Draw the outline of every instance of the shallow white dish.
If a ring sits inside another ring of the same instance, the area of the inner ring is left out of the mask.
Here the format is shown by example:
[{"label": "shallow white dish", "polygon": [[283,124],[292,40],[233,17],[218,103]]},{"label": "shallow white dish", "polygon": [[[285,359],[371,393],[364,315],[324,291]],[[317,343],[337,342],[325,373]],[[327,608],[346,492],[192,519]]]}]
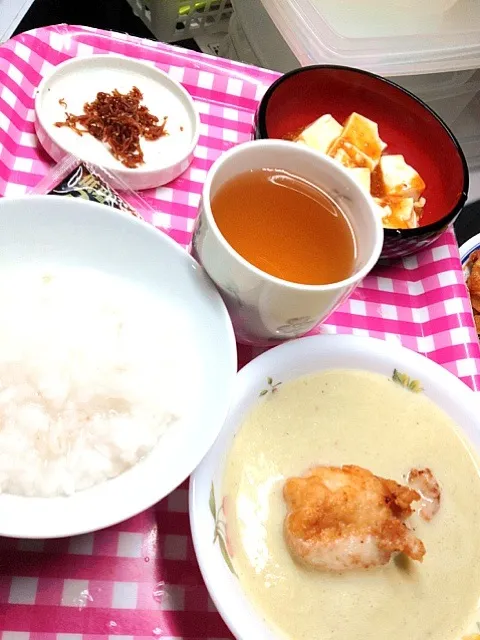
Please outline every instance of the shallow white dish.
[{"label": "shallow white dish", "polygon": [[222,484],[226,459],[234,437],[250,410],[260,399],[260,394],[280,382],[285,382],[310,373],[333,369],[359,369],[383,374],[391,378],[394,368],[420,381],[426,395],[455,421],[476,448],[480,451],[480,422],[476,394],[441,366],[410,350],[375,339],[335,335],[302,338],[272,349],[252,361],[238,373],[229,414],[222,430],[214,445],[191,477],[189,509],[194,546],[202,574],[215,605],[237,640],[250,640],[255,637],[264,640],[279,640],[280,636],[268,625],[245,595],[240,584],[229,568],[218,542],[213,543],[215,523],[213,513],[218,511],[223,499]]},{"label": "shallow white dish", "polygon": [[[68,153],[83,160],[116,172],[119,178],[131,188],[135,190],[157,187],[170,182],[186,170],[192,161],[199,135],[200,123],[198,113],[191,97],[183,87],[165,73],[146,63],[116,55],[97,55],[86,58],[79,57],[60,64],[42,80],[37,90],[35,102],[35,129],[40,142],[50,156],[57,162]],[[88,134],[80,136],[67,127],[56,127],[55,122],[64,121],[66,111],[78,115],[82,114],[84,103],[94,101],[98,92],[110,92],[116,89],[122,93],[128,93],[135,85],[144,95],[143,103],[161,121],[167,116],[166,130],[170,134],[155,141],[140,140],[146,163],[136,168],[127,168],[112,156],[105,145]],[[65,101],[67,108],[61,105],[59,101]]]},{"label": "shallow white dish", "polygon": [[[236,348],[232,326],[226,309],[219,295],[201,267],[175,242],[151,226],[129,215],[102,205],[81,200],[48,196],[33,196],[14,200],[0,199],[0,271],[19,264],[52,267],[89,267],[133,282],[181,311],[191,331],[185,336],[191,356],[199,367],[198,389],[185,389],[185,402],[194,407],[196,411],[172,426],[162,437],[151,453],[129,470],[113,479],[67,497],[31,498],[0,494],[0,535],[30,538],[43,538],[69,536],[106,527],[135,515],[156,503],[184,481],[198,464],[218,435],[227,412],[236,373]],[[184,364],[187,371],[192,359]]]}]

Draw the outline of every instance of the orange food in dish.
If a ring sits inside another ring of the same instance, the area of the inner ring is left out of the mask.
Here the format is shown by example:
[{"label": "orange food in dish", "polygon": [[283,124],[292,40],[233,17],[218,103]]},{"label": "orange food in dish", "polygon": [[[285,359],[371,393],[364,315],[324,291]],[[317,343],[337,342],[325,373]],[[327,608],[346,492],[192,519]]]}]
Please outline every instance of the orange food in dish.
[{"label": "orange food in dish", "polygon": [[476,250],[470,256],[467,265],[467,267],[471,270],[466,282],[469,293],[477,333],[480,337],[480,250]]},{"label": "orange food in dish", "polygon": [[[143,95],[137,87],[133,87],[126,95],[115,89],[110,93],[98,92],[95,100],[84,105],[84,114],[76,115],[67,112],[65,121],[54,123],[58,127],[66,127],[71,129],[81,136],[86,133],[105,143],[113,157],[129,168],[135,168],[144,163],[144,156],[140,143],[141,136],[147,140],[156,140],[167,135],[166,126],[167,116],[160,124],[158,117],[151,114],[146,106],[141,104]],[[64,99],[60,99],[60,104],[66,109],[67,105]]]},{"label": "orange food in dish", "polygon": [[353,112],[342,125],[329,114],[325,114],[299,132],[286,138],[311,147],[333,158],[351,172],[352,178],[373,197],[384,227],[389,228],[415,228],[419,226],[426,202],[422,195],[426,187],[425,182],[413,167],[408,165],[402,155],[392,155],[384,154],[387,145],[380,137],[377,124],[363,115]]}]

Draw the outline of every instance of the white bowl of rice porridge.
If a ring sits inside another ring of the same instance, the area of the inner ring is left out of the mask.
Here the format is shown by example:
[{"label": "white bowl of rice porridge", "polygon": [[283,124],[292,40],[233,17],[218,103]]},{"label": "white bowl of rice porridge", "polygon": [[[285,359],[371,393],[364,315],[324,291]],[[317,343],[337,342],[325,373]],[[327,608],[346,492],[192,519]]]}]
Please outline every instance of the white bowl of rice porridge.
[{"label": "white bowl of rice porridge", "polygon": [[480,640],[480,549],[477,538],[480,527],[480,426],[477,395],[442,367],[416,353],[386,341],[340,335],[301,338],[275,348],[256,358],[239,372],[227,420],[215,444],[193,474],[190,484],[190,516],[194,546],[202,573],[214,603],[237,640],[337,640],[342,637],[351,640]]},{"label": "white bowl of rice porridge", "polygon": [[236,349],[231,323],[222,300],[200,266],[171,239],[144,222],[109,207],[77,199],[48,196],[33,196],[14,200],[0,199],[0,456],[0,535],[35,538],[69,536],[106,527],[135,515],[163,498],[188,477],[216,438],[225,417],[236,370]]}]

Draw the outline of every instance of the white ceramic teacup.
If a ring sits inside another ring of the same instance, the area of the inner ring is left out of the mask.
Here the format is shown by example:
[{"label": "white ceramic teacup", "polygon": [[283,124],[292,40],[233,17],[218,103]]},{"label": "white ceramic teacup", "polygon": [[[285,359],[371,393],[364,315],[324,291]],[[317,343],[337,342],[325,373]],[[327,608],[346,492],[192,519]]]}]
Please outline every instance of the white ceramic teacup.
[{"label": "white ceramic teacup", "polygon": [[[250,141],[237,146],[225,153],[213,164],[206,178],[193,238],[192,254],[202,265],[219,290],[228,308],[238,341],[246,344],[265,345],[304,335],[333,311],[374,266],[380,256],[383,240],[383,230],[380,217],[375,211],[373,201],[338,163],[302,145],[280,140]],[[210,203],[220,186],[237,175],[248,171],[263,168],[283,169],[299,176],[322,188],[340,207],[351,223],[357,246],[357,257],[354,272],[350,277],[337,283],[322,285],[308,285],[292,283],[267,274],[248,262],[231,247],[221,233],[213,216]]]}]

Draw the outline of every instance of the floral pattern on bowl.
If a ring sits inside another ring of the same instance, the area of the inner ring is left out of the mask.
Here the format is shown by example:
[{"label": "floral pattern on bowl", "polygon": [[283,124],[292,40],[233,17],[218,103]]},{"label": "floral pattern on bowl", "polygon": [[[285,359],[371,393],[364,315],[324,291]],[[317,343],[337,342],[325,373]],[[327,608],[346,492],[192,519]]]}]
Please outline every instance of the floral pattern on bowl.
[{"label": "floral pattern on bowl", "polygon": [[209,507],[215,524],[214,531],[213,544],[218,542],[221,553],[229,570],[236,576],[236,573],[231,560],[233,556],[233,549],[229,535],[227,522],[228,504],[228,496],[224,496],[219,508],[217,510],[216,503],[214,486],[212,482],[209,501]]},{"label": "floral pattern on bowl", "polygon": [[273,378],[269,376],[268,378],[267,376],[267,388],[262,389],[259,394],[259,397],[262,397],[270,393],[273,394],[278,390],[278,388],[282,383],[281,381],[274,383]]},{"label": "floral pattern on bowl", "polygon": [[290,319],[283,325],[277,328],[277,333],[295,336],[299,335],[310,330],[315,323],[315,318],[308,316],[301,317],[295,317]]},{"label": "floral pattern on bowl", "polygon": [[423,388],[419,380],[411,379],[407,374],[399,372],[397,369],[394,369],[392,377],[392,380],[407,389],[415,393],[419,393],[423,391]]}]

